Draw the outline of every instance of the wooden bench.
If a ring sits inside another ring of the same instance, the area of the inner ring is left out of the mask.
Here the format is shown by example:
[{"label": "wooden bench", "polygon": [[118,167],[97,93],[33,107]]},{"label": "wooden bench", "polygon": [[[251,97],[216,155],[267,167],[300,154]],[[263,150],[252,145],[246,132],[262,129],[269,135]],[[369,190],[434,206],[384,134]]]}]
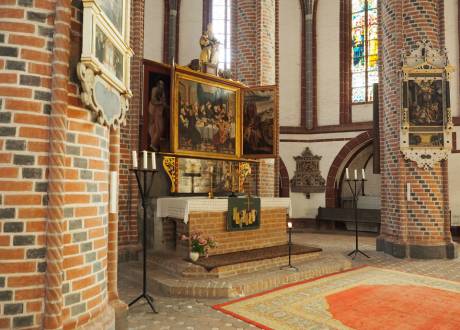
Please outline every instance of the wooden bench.
[{"label": "wooden bench", "polygon": [[[321,229],[321,223],[327,222],[332,224],[332,229],[336,229],[336,223],[341,222],[346,224],[354,223],[354,209],[350,208],[328,208],[318,207],[318,214],[316,218],[316,223],[317,229]],[[357,209],[358,229],[365,231],[379,231],[381,218],[380,217],[380,210],[376,209]],[[365,229],[366,228],[375,228],[375,230]],[[359,226],[359,224],[364,224],[368,226]]]}]

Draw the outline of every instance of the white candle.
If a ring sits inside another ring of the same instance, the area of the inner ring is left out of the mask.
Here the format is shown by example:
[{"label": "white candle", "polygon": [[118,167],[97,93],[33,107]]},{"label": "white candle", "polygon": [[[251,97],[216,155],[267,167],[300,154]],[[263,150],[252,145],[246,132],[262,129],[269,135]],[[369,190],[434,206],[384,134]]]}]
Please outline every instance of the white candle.
[{"label": "white candle", "polygon": [[409,183],[407,183],[407,201],[411,201],[411,184]]},{"label": "white candle", "polygon": [[137,168],[138,166],[137,152],[136,151],[132,151],[132,160],[133,168]]},{"label": "white candle", "polygon": [[154,151],[151,155],[152,165],[152,169],[155,170],[156,170],[156,154]]},{"label": "white candle", "polygon": [[143,168],[146,169],[148,168],[148,155],[146,150],[144,150],[143,153]]},{"label": "white candle", "polygon": [[354,179],[357,180],[358,178],[357,173],[357,169],[355,169],[354,172]]},{"label": "white candle", "polygon": [[365,180],[365,171],[363,167],[362,172],[362,179]]},{"label": "white candle", "polygon": [[292,228],[292,222],[288,222],[287,224],[288,228]]},{"label": "white candle", "polygon": [[349,170],[350,169],[346,168],[346,179],[349,180]]},{"label": "white candle", "polygon": [[214,171],[214,167],[212,166],[210,166],[210,173],[212,174]]}]

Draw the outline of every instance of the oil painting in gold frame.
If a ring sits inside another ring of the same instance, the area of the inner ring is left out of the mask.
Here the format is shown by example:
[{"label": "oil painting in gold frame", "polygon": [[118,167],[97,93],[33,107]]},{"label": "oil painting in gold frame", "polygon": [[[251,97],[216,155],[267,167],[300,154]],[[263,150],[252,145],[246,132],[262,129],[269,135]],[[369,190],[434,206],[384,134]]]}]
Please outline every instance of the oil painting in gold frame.
[{"label": "oil painting in gold frame", "polygon": [[238,159],[241,154],[241,91],[242,87],[239,83],[192,71],[185,68],[178,67],[175,71],[173,87],[174,103],[171,124],[172,137],[171,142],[171,150],[175,155],[194,156],[223,159]]}]

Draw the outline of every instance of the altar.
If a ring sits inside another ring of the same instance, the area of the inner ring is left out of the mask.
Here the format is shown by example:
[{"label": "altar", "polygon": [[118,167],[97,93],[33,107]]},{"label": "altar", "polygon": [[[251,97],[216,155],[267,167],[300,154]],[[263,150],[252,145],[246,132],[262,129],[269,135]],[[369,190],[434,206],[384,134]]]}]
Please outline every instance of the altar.
[{"label": "altar", "polygon": [[188,236],[196,232],[213,237],[218,246],[209,250],[209,255],[219,255],[233,252],[244,251],[287,244],[286,226],[287,218],[291,213],[291,202],[289,198],[260,198],[260,226],[255,229],[228,231],[227,224],[228,198],[218,198],[212,199],[196,197],[166,197],[157,199],[156,217],[161,219],[163,235],[164,249],[170,252],[174,252],[179,256],[187,257],[190,251],[190,242],[179,240],[182,234]]}]

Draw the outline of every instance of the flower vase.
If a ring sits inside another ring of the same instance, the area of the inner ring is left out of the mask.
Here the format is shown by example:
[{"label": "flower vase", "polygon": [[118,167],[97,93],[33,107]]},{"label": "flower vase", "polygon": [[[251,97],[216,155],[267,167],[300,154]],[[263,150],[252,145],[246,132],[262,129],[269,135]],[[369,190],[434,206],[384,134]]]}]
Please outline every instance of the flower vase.
[{"label": "flower vase", "polygon": [[190,252],[189,255],[190,260],[194,262],[196,262],[199,258],[200,255],[199,252]]}]

